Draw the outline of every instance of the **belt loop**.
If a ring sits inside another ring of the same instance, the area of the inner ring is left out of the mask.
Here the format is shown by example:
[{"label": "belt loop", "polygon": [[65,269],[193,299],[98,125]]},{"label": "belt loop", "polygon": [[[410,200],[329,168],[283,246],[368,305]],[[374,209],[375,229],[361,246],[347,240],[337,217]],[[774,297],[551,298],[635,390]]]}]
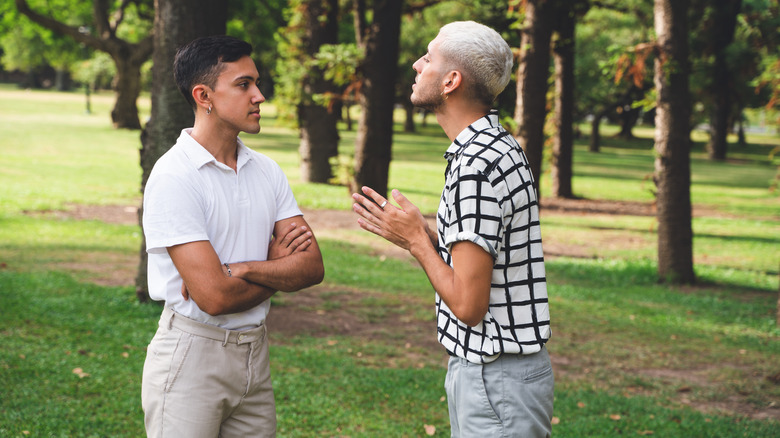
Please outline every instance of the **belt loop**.
[{"label": "belt loop", "polygon": [[175,312],[169,309],[170,317],[169,315],[168,326],[168,330],[171,330],[173,325],[173,320],[175,316]]},{"label": "belt loop", "polygon": [[223,347],[225,347],[228,342],[229,338],[230,332],[229,330],[225,330],[225,338],[223,342]]}]

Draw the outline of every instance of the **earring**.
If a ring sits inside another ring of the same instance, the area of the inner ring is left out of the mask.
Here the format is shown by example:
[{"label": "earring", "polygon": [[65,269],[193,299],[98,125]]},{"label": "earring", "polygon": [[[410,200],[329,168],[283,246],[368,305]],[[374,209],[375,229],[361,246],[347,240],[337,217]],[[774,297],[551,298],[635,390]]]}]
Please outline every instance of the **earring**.
[{"label": "earring", "polygon": [[212,110],[212,106],[210,104],[207,110],[207,115],[210,115]]}]

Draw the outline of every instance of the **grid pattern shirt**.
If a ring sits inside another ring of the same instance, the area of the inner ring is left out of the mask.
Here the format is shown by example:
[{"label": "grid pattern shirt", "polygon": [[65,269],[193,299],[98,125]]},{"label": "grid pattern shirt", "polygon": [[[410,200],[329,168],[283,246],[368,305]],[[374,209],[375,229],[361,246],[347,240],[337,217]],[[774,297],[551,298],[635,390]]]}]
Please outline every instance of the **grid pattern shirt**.
[{"label": "grid pattern shirt", "polygon": [[494,257],[488,312],[477,326],[470,327],[457,319],[437,292],[436,299],[438,339],[450,354],[475,363],[487,363],[496,360],[501,353],[530,354],[540,351],[550,336],[550,321],[537,198],[530,169],[524,153],[514,138],[499,124],[497,112],[492,111],[461,132],[443,155],[448,161],[444,187],[437,215],[437,227],[440,256],[452,267],[451,247],[457,242],[472,241]]}]

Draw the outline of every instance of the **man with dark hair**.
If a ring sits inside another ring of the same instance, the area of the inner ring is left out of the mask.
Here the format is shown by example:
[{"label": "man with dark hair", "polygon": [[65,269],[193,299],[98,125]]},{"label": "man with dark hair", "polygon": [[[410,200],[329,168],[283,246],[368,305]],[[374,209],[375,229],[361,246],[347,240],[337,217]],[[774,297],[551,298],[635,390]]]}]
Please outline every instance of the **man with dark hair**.
[{"label": "man with dark hair", "polygon": [[143,374],[142,399],[148,437],[218,437],[276,436],[275,403],[271,384],[265,319],[270,307],[269,298],[278,291],[292,292],[321,282],[325,273],[317,242],[303,217],[281,168],[271,159],[246,147],[237,135],[242,131],[253,135],[260,131],[260,104],[266,100],[258,88],[258,70],[250,57],[252,46],[229,36],[198,38],[179,50],[173,63],[176,83],[195,112],[194,127],[183,130],[175,145],[156,162],[145,189],[143,222],[149,256],[148,275],[150,296],[165,303],[158,329],[149,346]]},{"label": "man with dark hair", "polygon": [[450,355],[446,382],[452,437],[550,437],[553,406],[553,372],[545,345],[550,336],[550,320],[540,228],[538,203],[528,162],[517,141],[501,126],[491,105],[509,82],[513,61],[511,49],[496,31],[475,22],[454,22],[443,27],[428,47],[428,52],[412,65],[417,74],[411,97],[412,104],[432,111],[452,143],[446,151],[445,183],[437,216],[437,231],[430,230],[419,210],[396,189],[391,192],[400,209],[369,187],[352,197],[360,226],[409,251],[420,262],[436,292],[438,339]]}]

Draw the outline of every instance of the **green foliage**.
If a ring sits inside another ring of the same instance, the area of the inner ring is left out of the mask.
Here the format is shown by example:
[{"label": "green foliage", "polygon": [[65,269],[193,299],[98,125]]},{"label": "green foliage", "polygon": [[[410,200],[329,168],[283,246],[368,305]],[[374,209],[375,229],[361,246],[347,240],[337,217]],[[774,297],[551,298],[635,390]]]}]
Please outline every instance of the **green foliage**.
[{"label": "green foliage", "polygon": [[81,62],[74,72],[73,78],[82,83],[87,84],[93,89],[110,89],[112,80],[116,74],[116,65],[108,54],[101,52],[97,52],[88,60]]},{"label": "green foliage", "polygon": [[[748,143],[732,163],[709,163],[700,134],[695,132],[692,159],[694,210],[695,252],[698,287],[679,288],[655,282],[654,217],[631,214],[563,214],[543,207],[549,186],[542,186],[542,215],[554,334],[549,346],[556,368],[555,437],[610,436],[771,436],[780,427],[774,419],[754,420],[735,414],[694,410],[692,406],[726,406],[738,399],[744,408],[768,411],[780,401],[780,388],[768,378],[777,374],[780,334],[774,321],[777,299],[778,196],[767,190],[779,160],[768,156],[780,143],[777,136],[748,136]],[[96,270],[135,269],[140,238],[139,227],[61,217],[71,203],[138,205],[138,133],[115,131],[108,126],[111,97],[97,93],[92,116],[83,113],[83,96],[77,93],[27,92],[3,85],[0,89],[0,161],[11,164],[0,169],[0,308],[3,324],[0,340],[0,436],[143,436],[140,387],[144,350],[156,327],[160,307],[136,304],[133,287],[96,286]],[[272,334],[272,367],[281,436],[426,436],[425,425],[436,427],[434,436],[448,436],[448,420],[443,388],[445,353],[427,344],[404,346],[409,341],[399,327],[432,327],[421,339],[434,339],[432,289],[421,269],[411,260],[384,255],[376,237],[358,230],[316,230],[325,257],[326,281],[324,290],[303,292],[322,296],[321,303],[305,309],[296,293],[274,299],[273,308],[287,306],[326,319],[347,315],[371,328],[386,327],[386,333],[329,335],[318,330],[292,338]],[[646,176],[652,173],[652,132],[638,128],[639,139],[628,142],[607,137],[601,154],[588,153],[583,143],[575,147],[575,188],[590,199],[652,203]],[[390,181],[428,214],[436,210],[444,166],[441,156],[449,141],[433,123],[414,134],[396,132]],[[275,124],[272,104],[263,104],[263,131],[245,142],[281,164],[302,207],[349,210],[349,193],[342,187],[299,182],[296,132]],[[556,255],[554,248],[573,248],[598,238],[605,245],[579,257]],[[345,133],[341,152],[347,151],[355,133]],[[148,115],[147,97],[138,102]]]}]

